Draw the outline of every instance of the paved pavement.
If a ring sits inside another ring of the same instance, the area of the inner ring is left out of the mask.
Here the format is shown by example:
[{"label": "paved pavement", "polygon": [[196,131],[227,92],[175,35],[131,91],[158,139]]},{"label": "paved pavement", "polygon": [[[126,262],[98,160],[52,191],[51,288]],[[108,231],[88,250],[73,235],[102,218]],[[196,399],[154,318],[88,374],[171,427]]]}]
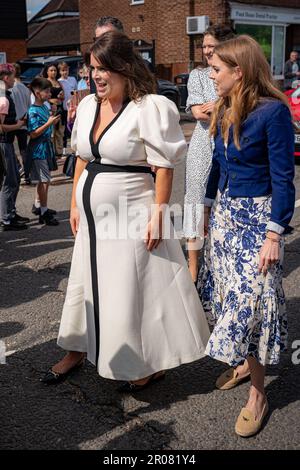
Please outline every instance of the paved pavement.
[{"label": "paved pavement", "polygon": [[[293,340],[300,339],[300,208],[296,209],[293,225],[296,231],[287,240],[284,283],[287,296],[290,330],[289,351],[283,355],[280,366],[268,368],[266,383],[271,412],[267,424],[259,435],[246,441],[234,434],[235,420],[247,397],[248,383],[225,393],[214,389],[215,378],[227,367],[207,357],[195,363],[183,366],[169,372],[166,380],[134,396],[122,397],[116,391],[116,383],[99,377],[92,366],[88,364],[62,384],[54,387],[46,387],[38,381],[44,370],[64,355],[55,342],[68,279],[73,242],[68,222],[68,211],[72,184],[62,179],[59,184],[51,186],[49,196],[50,206],[58,209],[59,227],[42,227],[30,212],[34,191],[33,187],[21,186],[18,202],[19,213],[31,216],[30,230],[19,234],[0,233],[0,336],[5,342],[7,352],[6,365],[0,365],[1,396],[0,405],[0,449],[145,449],[149,450],[168,449],[300,449],[299,417],[300,366],[291,362]],[[184,168],[180,166],[176,171],[172,201],[181,202],[183,197]],[[298,195],[300,199],[300,167],[298,165],[296,181]],[[191,132],[191,123],[186,123],[185,133]]]}]

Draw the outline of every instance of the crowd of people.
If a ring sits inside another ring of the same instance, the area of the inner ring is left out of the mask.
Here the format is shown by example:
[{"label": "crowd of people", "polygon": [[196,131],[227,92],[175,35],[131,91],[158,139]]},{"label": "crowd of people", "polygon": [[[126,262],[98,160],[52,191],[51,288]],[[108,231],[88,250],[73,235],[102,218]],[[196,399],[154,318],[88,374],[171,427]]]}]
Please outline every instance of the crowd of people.
[{"label": "crowd of people", "polygon": [[[21,69],[18,63],[0,65],[0,141],[1,155],[0,162],[1,214],[0,231],[14,231],[27,229],[30,218],[20,216],[16,211],[16,202],[22,175],[26,184],[36,184],[36,194],[32,209],[32,213],[39,216],[39,223],[51,226],[58,225],[58,220],[54,217],[56,211],[48,207],[48,188],[51,180],[50,172],[57,169],[56,159],[67,155],[67,142],[70,135],[70,130],[68,124],[68,109],[78,94],[89,93],[89,80],[87,67],[82,63],[78,72],[79,81],[74,77],[69,76],[69,68],[66,62],[48,64],[44,69],[40,77],[36,77],[27,88],[21,81]],[[14,144],[16,140],[21,160],[17,158]]]},{"label": "crowd of people", "polygon": [[[248,437],[259,432],[269,409],[264,385],[267,365],[277,364],[287,345],[287,320],[282,283],[284,236],[289,231],[295,203],[294,172],[294,134],[290,109],[285,95],[275,86],[268,63],[259,44],[248,35],[237,36],[227,25],[214,25],[204,33],[203,51],[206,62],[191,73],[188,86],[189,94],[187,106],[197,121],[188,153],[176,106],[166,98],[156,94],[156,81],[116,18],[104,18],[97,23],[95,42],[91,48],[89,69],[82,69],[82,78],[90,72],[96,90],[70,109],[72,133],[71,144],[77,156],[71,204],[70,221],[75,243],[68,285],[58,337],[58,345],[68,352],[65,357],[49,369],[42,379],[45,384],[57,384],[88,359],[102,377],[123,381],[119,393],[136,393],[164,378],[168,369],[200,359],[205,354],[230,366],[216,381],[216,388],[226,391],[250,379],[248,400],[236,420],[235,431],[239,436]],[[0,69],[0,76],[6,85],[6,98],[1,106],[2,126],[1,149],[13,170],[8,170],[3,183],[2,195],[3,223],[23,223],[15,209],[18,171],[13,146],[13,134],[27,124],[33,161],[30,172],[38,179],[36,209],[41,202],[41,221],[45,223],[56,220],[47,208],[47,191],[49,183],[49,150],[53,125],[59,141],[66,135],[60,127],[67,119],[68,94],[76,84],[68,75],[66,64],[60,64],[61,79],[55,66],[45,69],[44,78],[36,78],[31,85],[36,101],[29,109],[27,121],[20,112],[18,120],[9,90],[14,84],[14,69]],[[174,167],[186,158],[186,199],[189,209],[184,216],[184,234],[188,241],[189,259],[187,264],[179,242],[173,232],[166,238],[164,229],[169,220],[166,210],[171,195]],[[140,230],[138,236],[132,236],[128,227],[134,213]],[[108,225],[118,225],[118,237],[103,229],[103,219]],[[136,205],[146,208],[146,218],[136,214]],[[201,263],[198,240],[205,237]],[[52,117],[45,103],[52,101],[55,111]]]}]

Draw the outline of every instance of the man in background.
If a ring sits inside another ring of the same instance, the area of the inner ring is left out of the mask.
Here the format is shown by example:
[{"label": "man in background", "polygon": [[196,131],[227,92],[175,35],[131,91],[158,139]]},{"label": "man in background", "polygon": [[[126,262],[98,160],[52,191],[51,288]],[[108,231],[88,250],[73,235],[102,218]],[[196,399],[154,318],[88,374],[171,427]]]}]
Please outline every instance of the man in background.
[{"label": "man in background", "polygon": [[4,159],[5,173],[2,186],[0,193],[0,203],[1,213],[0,232],[15,230],[22,230],[27,228],[26,224],[30,219],[20,216],[16,210],[16,201],[20,184],[20,177],[18,169],[16,157],[13,144],[15,136],[15,132],[25,126],[25,119],[17,120],[15,105],[9,90],[13,88],[15,79],[15,70],[12,64],[0,64],[0,81],[1,85],[0,90],[0,144],[2,156]]},{"label": "man in background", "polygon": [[300,79],[300,64],[298,58],[298,52],[293,50],[290,54],[290,59],[285,63],[284,74],[284,89],[287,90],[293,88],[293,85],[292,87],[293,82]]},{"label": "man in background", "polygon": [[[21,68],[19,64],[15,63],[14,65],[15,73],[15,80],[14,85],[11,91],[12,93],[11,95],[15,105],[17,120],[26,119],[27,114],[28,110],[31,105],[31,93],[29,89],[21,82]],[[24,171],[25,180],[26,184],[30,184],[29,174],[29,170],[27,163],[27,152],[28,132],[26,122],[22,128],[15,131],[15,135],[17,139],[18,143],[19,150],[22,160],[23,167],[22,174]]]}]

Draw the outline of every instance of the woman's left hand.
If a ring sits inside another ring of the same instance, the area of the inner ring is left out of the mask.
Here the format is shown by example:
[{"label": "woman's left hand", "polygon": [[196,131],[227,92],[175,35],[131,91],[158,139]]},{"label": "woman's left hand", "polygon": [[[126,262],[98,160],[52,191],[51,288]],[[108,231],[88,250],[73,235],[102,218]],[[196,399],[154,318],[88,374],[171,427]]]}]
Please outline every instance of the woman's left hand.
[{"label": "woman's left hand", "polygon": [[146,245],[148,251],[152,251],[153,249],[157,248],[160,243],[162,240],[162,226],[163,214],[161,210],[160,210],[156,212],[155,212],[147,226],[146,235],[144,241]]},{"label": "woman's left hand", "polygon": [[280,235],[273,233],[267,237],[260,251],[259,258],[259,272],[263,272],[264,275],[266,275],[269,268],[278,262],[280,258]]}]

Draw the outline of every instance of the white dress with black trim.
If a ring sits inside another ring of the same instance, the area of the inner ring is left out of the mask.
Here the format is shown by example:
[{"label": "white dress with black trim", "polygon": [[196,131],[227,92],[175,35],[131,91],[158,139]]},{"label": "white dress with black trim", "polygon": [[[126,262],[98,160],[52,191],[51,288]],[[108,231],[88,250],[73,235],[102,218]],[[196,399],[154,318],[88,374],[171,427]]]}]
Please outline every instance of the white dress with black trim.
[{"label": "white dress with black trim", "polygon": [[173,236],[162,241],[158,248],[148,252],[143,241],[151,206],[155,200],[155,185],[151,173],[125,170],[126,166],[149,167],[153,165],[171,169],[186,156],[186,143],[179,124],[179,114],[174,104],[165,97],[149,94],[139,102],[126,102],[112,122],[102,133],[97,142],[93,143],[93,130],[100,108],[92,94],[80,102],[72,135],[72,146],[81,158],[90,162],[95,158],[104,165],[122,165],[125,171],[100,171],[95,162],[89,163],[78,181],[76,199],[80,214],[79,230],[76,237],[68,285],[57,344],[66,350],[86,352],[88,360],[96,365],[99,374],[103,377],[120,380],[133,380],[145,377],[155,372],[197,360],[203,356],[209,336],[209,328],[197,292],[191,279],[179,241]]}]

